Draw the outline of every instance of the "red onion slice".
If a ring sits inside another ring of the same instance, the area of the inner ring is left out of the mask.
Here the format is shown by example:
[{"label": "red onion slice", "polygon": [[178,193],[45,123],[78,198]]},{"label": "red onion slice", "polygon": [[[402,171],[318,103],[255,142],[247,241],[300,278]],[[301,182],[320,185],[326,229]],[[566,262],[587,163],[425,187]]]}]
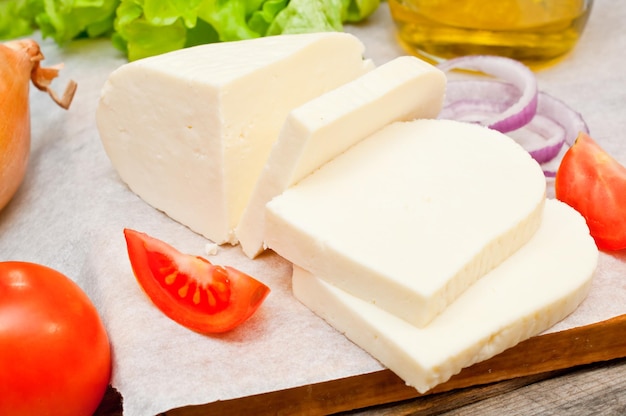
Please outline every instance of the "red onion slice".
[{"label": "red onion slice", "polygon": [[497,115],[485,120],[481,124],[504,133],[517,129],[527,124],[535,115],[537,104],[537,82],[533,72],[522,63],[512,59],[498,56],[478,55],[472,55],[451,59],[442,63],[438,66],[442,71],[447,72],[453,69],[461,69],[480,72],[503,80],[517,88],[520,93],[518,100],[510,104],[508,108]]},{"label": "red onion slice", "polygon": [[[554,177],[565,147],[572,145],[581,130],[589,134],[588,128],[580,114],[572,109],[563,102],[544,92],[538,92],[536,98],[536,107],[534,116],[526,123],[514,130],[505,133],[511,137],[526,149],[537,162],[541,164],[547,177]],[[488,125],[488,122],[509,109],[519,101],[522,94],[516,86],[504,82],[493,80],[479,80],[470,79],[449,81],[443,108],[438,118],[444,118]]]},{"label": "red onion slice", "polygon": [[[559,124],[549,118],[537,113],[531,122],[517,130],[507,133],[511,137],[527,150],[534,159],[540,164],[548,162],[558,155],[565,142],[566,133],[564,128]],[[538,101],[541,102],[541,94]]]},{"label": "red onion slice", "polygon": [[548,160],[541,162],[544,173],[547,177],[554,178],[566,149],[573,144],[581,131],[589,134],[589,129],[581,114],[575,111],[562,101],[546,93],[541,93],[539,102],[538,111],[544,116],[558,123],[564,130],[564,145],[554,157]]},{"label": "red onion slice", "polygon": [[542,91],[540,94],[541,99],[539,103],[537,112],[542,115],[552,120],[562,126],[565,131],[565,141],[568,146],[572,145],[581,131],[589,134],[589,129],[581,114],[574,110],[562,101]]},{"label": "red onion slice", "polygon": [[439,118],[470,122],[484,125],[488,125],[488,120],[497,117],[514,103],[519,100],[520,92],[515,86],[503,82],[480,80],[468,80],[458,81],[448,81],[442,110],[439,116]]}]

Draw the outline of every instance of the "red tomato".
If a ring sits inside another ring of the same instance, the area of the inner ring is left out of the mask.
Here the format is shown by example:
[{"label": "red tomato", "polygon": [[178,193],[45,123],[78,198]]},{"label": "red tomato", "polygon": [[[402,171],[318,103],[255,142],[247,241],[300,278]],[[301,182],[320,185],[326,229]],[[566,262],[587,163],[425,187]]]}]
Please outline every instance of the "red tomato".
[{"label": "red tomato", "polygon": [[41,265],[22,262],[0,262],[0,415],[7,416],[29,415],[84,416],[93,414],[103,397],[111,376],[111,354],[109,341],[104,327],[94,306],[79,286],[61,273]]},{"label": "red tomato", "polygon": [[626,248],[626,168],[609,155],[588,135],[584,133],[580,133],[575,142],[565,154],[556,175],[555,184],[556,198],[571,206],[583,215],[599,249],[606,250],[620,250]]},{"label": "red tomato", "polygon": [[178,323],[188,328],[201,333],[217,333],[229,331],[247,320],[259,307],[270,291],[267,286],[248,275],[231,267],[214,265],[202,257],[184,254],[164,242],[134,230],[124,229],[131,264],[135,277],[152,302],[167,316]]}]

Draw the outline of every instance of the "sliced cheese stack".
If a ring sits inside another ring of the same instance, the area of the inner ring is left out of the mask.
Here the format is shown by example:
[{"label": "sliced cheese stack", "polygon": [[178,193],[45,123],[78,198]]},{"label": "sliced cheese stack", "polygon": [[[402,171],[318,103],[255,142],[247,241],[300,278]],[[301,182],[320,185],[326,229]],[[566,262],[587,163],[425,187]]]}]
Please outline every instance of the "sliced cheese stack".
[{"label": "sliced cheese stack", "polygon": [[475,125],[443,120],[420,120],[392,123],[356,145],[267,203],[265,236],[268,246],[294,263],[292,280],[294,296],[422,394],[466,368],[549,328],[573,311],[587,295],[599,255],[583,217],[570,207],[558,201],[545,199],[545,179],[538,165],[513,140],[497,132]]},{"label": "sliced cheese stack", "polygon": [[588,293],[591,278],[597,263],[598,253],[583,218],[570,207],[556,200],[548,200],[545,206],[542,224],[532,239],[503,263],[475,283],[426,327],[418,328],[368,302],[351,295],[298,267],[293,271],[293,292],[298,299],[412,386],[422,393],[443,382],[469,365],[489,358],[518,343],[551,327],[575,309]]},{"label": "sliced cheese stack", "polygon": [[446,84],[445,75],[433,66],[413,57],[405,56],[393,60],[348,83],[307,102],[290,112],[273,147],[239,224],[236,229],[236,235],[243,250],[249,257],[256,257],[264,248],[263,244],[265,204],[304,177],[361,140],[394,121],[422,118],[435,118],[441,110]]},{"label": "sliced cheese stack", "polygon": [[323,93],[358,77],[372,68],[372,63],[363,59],[364,45],[354,36],[344,33],[297,34],[197,46],[137,61],[124,65],[112,73],[103,88],[97,112],[97,124],[104,147],[115,169],[132,190],[148,203],[180,222],[217,243],[235,243],[234,230],[286,116],[291,109]]},{"label": "sliced cheese stack", "polygon": [[390,124],[362,141],[268,203],[265,224],[265,243],[273,250],[296,265],[327,280],[338,287],[380,307],[418,327],[425,326],[479,278],[501,263],[528,241],[540,225],[545,197],[545,178],[539,166],[526,151],[505,135],[477,125],[445,120],[417,120]]}]

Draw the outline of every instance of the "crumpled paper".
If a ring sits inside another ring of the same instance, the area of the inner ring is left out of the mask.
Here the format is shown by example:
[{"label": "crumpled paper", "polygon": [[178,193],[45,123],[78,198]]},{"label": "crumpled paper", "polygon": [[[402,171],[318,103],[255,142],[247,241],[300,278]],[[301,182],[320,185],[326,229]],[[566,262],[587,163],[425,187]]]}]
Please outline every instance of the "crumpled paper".
[{"label": "crumpled paper", "polygon": [[[290,282],[291,265],[272,252],[252,261],[243,255],[239,247],[223,246],[209,260],[239,268],[269,285],[273,291],[253,318],[230,333],[208,337],[188,330],[165,317],[141,291],[130,269],[122,229],[127,226],[170,243],[185,253],[205,255],[206,240],[143,202],[121,182],[104,152],[95,123],[95,111],[100,90],[109,73],[126,61],[106,40],[79,40],[63,48],[35,36],[42,46],[48,65],[64,62],[65,67],[53,85],[60,92],[69,78],[78,82],[78,90],[69,112],[56,107],[44,93],[31,89],[33,143],[29,171],[16,197],[0,214],[0,260],[32,261],[53,267],[76,281],[94,301],[105,323],[112,343],[114,364],[112,384],[124,397],[124,414],[130,416],[155,414],[177,407],[236,398],[382,370],[383,366],[292,298]],[[620,25],[626,18],[626,3],[596,1],[588,27],[576,51],[556,66],[537,73],[540,88],[560,98],[584,115],[594,138],[620,161],[626,164],[626,138],[620,136],[626,98],[626,73],[614,69],[621,67],[626,40]],[[569,317],[547,332],[562,330],[605,320],[626,313],[626,253],[602,254],[589,298]],[[367,24],[346,27],[366,43],[366,55],[379,65],[403,53],[397,43],[387,7],[384,3]]]}]

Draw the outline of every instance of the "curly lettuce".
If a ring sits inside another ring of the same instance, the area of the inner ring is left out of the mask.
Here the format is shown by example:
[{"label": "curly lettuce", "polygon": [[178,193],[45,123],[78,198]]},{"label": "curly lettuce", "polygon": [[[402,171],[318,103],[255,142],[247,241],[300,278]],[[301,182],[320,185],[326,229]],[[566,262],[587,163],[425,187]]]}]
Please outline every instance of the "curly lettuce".
[{"label": "curly lettuce", "polygon": [[65,44],[76,38],[83,37],[97,37],[112,34],[115,12],[120,0],[0,0],[0,38],[5,39],[30,35],[37,29],[41,31],[43,37],[51,37],[59,44]]},{"label": "curly lettuce", "polygon": [[200,44],[247,39],[281,34],[329,31],[342,31],[344,24],[362,21],[374,12],[380,4],[380,0],[0,0],[0,39],[26,36],[38,29],[44,37],[50,37],[62,45],[76,38],[106,36],[111,38],[114,45],[125,53],[130,61]]},{"label": "curly lettuce", "polygon": [[130,60],[138,59],[193,45],[223,41],[230,41],[282,34],[327,31],[342,31],[344,22],[357,22],[366,18],[379,6],[379,0],[194,0],[171,0],[165,4],[162,0],[122,0],[116,18],[114,42],[117,47],[126,52]]},{"label": "curly lettuce", "polygon": [[43,2],[40,0],[14,0],[10,1],[0,0],[0,39],[10,39],[25,36],[31,34],[37,27],[35,20],[35,16],[43,11]]}]

